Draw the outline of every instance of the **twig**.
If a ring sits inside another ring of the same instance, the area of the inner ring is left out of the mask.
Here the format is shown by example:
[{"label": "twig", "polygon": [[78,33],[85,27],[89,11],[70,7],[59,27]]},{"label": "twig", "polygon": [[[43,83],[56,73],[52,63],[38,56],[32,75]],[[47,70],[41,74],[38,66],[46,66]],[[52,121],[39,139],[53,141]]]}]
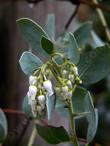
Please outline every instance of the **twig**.
[{"label": "twig", "polygon": [[26,114],[22,111],[13,109],[3,109],[4,112],[8,114],[17,114],[24,115]]},{"label": "twig", "polygon": [[[105,33],[108,41],[110,42],[110,31],[105,18],[103,13],[101,9],[97,8],[96,9],[98,14],[101,22],[105,30]],[[97,0],[91,0],[96,4],[98,4]]]},{"label": "twig", "polygon": [[28,146],[33,146],[34,142],[37,132],[35,127],[34,127],[32,132],[31,135],[30,139],[29,140]]},{"label": "twig", "polygon": [[[70,120],[71,132],[71,137],[72,135],[71,139],[74,145],[75,146],[79,146],[78,142],[78,138],[77,138],[75,126],[74,114],[73,107],[72,100],[71,97],[68,103],[68,108],[70,116]],[[76,88],[76,86],[75,84],[73,91],[74,92]]]},{"label": "twig", "polygon": [[77,5],[74,12],[73,12],[65,26],[65,29],[68,29],[69,26],[76,15],[78,11],[79,7],[79,5]]}]

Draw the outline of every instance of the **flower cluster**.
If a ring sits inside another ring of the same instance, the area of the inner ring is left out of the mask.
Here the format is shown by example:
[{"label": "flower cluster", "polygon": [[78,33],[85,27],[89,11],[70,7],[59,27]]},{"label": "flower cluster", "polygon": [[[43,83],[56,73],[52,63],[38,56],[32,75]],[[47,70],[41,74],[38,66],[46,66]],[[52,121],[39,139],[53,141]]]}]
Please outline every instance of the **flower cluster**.
[{"label": "flower cluster", "polygon": [[58,83],[55,89],[55,90],[58,95],[59,96],[63,99],[61,100],[68,101],[68,99],[72,97],[73,89],[75,84],[80,84],[83,82],[79,79],[78,74],[78,69],[73,63],[69,62],[62,68],[61,67],[62,77],[60,77],[60,79],[61,83]]},{"label": "flower cluster", "polygon": [[[53,60],[41,66],[37,72],[33,72],[35,73],[29,77],[29,90],[27,94],[28,98],[28,102],[31,106],[33,116],[39,118],[41,118],[45,116],[46,115],[47,107],[46,105],[48,97],[52,97],[53,93],[54,95],[54,90],[55,89],[56,94],[60,97],[63,101],[68,102],[72,96],[74,87],[76,84],[80,84],[81,82],[78,75],[78,70],[76,66],[73,63],[66,59],[63,64],[59,65]],[[55,82],[54,83],[54,88],[53,90],[51,79],[55,79],[57,81]]]},{"label": "flower cluster", "polygon": [[53,94],[53,90],[51,81],[47,79],[45,75],[41,75],[43,74],[41,72],[40,74],[36,76],[32,75],[29,78],[29,89],[27,94],[28,98],[28,102],[31,106],[33,116],[38,118],[38,117],[40,118],[45,116],[46,114],[46,100],[47,96],[52,96]]}]

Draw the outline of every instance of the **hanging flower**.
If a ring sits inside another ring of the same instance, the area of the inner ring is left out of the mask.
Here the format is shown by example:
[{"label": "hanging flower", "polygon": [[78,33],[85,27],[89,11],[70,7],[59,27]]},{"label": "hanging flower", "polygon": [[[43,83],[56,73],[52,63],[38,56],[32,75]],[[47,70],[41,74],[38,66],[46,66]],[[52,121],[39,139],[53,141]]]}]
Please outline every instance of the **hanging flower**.
[{"label": "hanging flower", "polygon": [[29,87],[28,96],[32,99],[30,100],[35,100],[35,99],[37,92],[37,87],[32,85],[30,85]]},{"label": "hanging flower", "polygon": [[49,80],[47,80],[43,82],[43,85],[46,91],[48,92],[49,96],[52,96],[54,94],[51,81]]},{"label": "hanging flower", "polygon": [[32,74],[29,78],[29,84],[31,85],[35,85],[37,82],[37,77],[36,76],[32,76]]}]

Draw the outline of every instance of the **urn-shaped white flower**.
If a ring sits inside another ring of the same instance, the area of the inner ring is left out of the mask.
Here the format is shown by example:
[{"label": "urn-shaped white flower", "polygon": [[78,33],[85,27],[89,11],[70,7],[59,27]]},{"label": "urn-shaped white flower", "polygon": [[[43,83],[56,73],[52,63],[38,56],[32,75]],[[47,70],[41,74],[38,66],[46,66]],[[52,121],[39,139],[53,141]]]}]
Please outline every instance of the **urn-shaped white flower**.
[{"label": "urn-shaped white flower", "polygon": [[66,94],[67,92],[68,94],[68,86],[64,86],[63,88],[62,86],[62,92]]},{"label": "urn-shaped white flower", "polygon": [[38,98],[38,100],[41,104],[45,104],[45,96],[44,95],[40,95],[36,98]]},{"label": "urn-shaped white flower", "polygon": [[52,84],[50,80],[47,80],[43,82],[43,85],[46,91],[48,92],[49,96],[52,96],[54,92],[53,91]]},{"label": "urn-shaped white flower", "polygon": [[72,88],[72,83],[69,79],[67,82],[68,87],[71,88]]},{"label": "urn-shaped white flower", "polygon": [[35,99],[37,92],[37,87],[32,85],[30,85],[29,88],[28,94],[32,100],[36,100]]},{"label": "urn-shaped white flower", "polygon": [[69,76],[70,82],[71,80],[74,84],[75,78],[73,74],[70,74]]},{"label": "urn-shaped white flower", "polygon": [[36,76],[32,76],[32,74],[29,78],[29,84],[32,85],[33,85],[37,83],[37,77]]},{"label": "urn-shaped white flower", "polygon": [[73,67],[73,72],[76,74],[74,75],[78,75],[78,69],[75,65],[75,67]]}]

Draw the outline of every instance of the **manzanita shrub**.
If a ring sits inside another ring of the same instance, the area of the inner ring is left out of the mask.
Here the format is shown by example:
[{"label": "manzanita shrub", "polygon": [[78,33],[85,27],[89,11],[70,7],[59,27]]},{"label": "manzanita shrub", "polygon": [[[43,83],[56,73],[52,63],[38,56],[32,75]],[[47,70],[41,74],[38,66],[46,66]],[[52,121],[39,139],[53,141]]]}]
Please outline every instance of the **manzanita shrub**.
[{"label": "manzanita shrub", "polygon": [[[95,135],[97,129],[98,121],[98,112],[94,107],[91,95],[89,91],[85,87],[89,85],[97,82],[104,78],[110,71],[110,48],[109,44],[103,43],[93,30],[91,22],[86,22],[74,32],[70,32],[64,31],[55,41],[55,19],[53,14],[49,14],[47,20],[45,30],[43,28],[33,21],[27,18],[22,18],[16,21],[24,37],[27,41],[32,49],[33,50],[38,52],[45,57],[47,61],[43,62],[40,58],[32,53],[27,51],[22,54],[19,62],[22,70],[29,78],[29,89],[23,103],[23,108],[27,115],[32,118],[35,122],[37,131],[42,138],[48,143],[53,144],[57,144],[65,142],[69,142],[76,146],[80,146],[81,144],[78,137],[76,133],[75,120],[84,117],[88,120],[88,128],[87,132],[86,145],[88,145],[93,139]],[[67,117],[70,122],[70,129],[66,130],[63,126],[57,127],[53,125],[46,125],[42,123],[42,119],[47,119],[50,121],[53,114],[53,110],[59,112],[62,117]],[[87,53],[84,49],[87,43],[92,46]],[[91,34],[91,38],[92,42],[89,42],[88,38]]]}]

